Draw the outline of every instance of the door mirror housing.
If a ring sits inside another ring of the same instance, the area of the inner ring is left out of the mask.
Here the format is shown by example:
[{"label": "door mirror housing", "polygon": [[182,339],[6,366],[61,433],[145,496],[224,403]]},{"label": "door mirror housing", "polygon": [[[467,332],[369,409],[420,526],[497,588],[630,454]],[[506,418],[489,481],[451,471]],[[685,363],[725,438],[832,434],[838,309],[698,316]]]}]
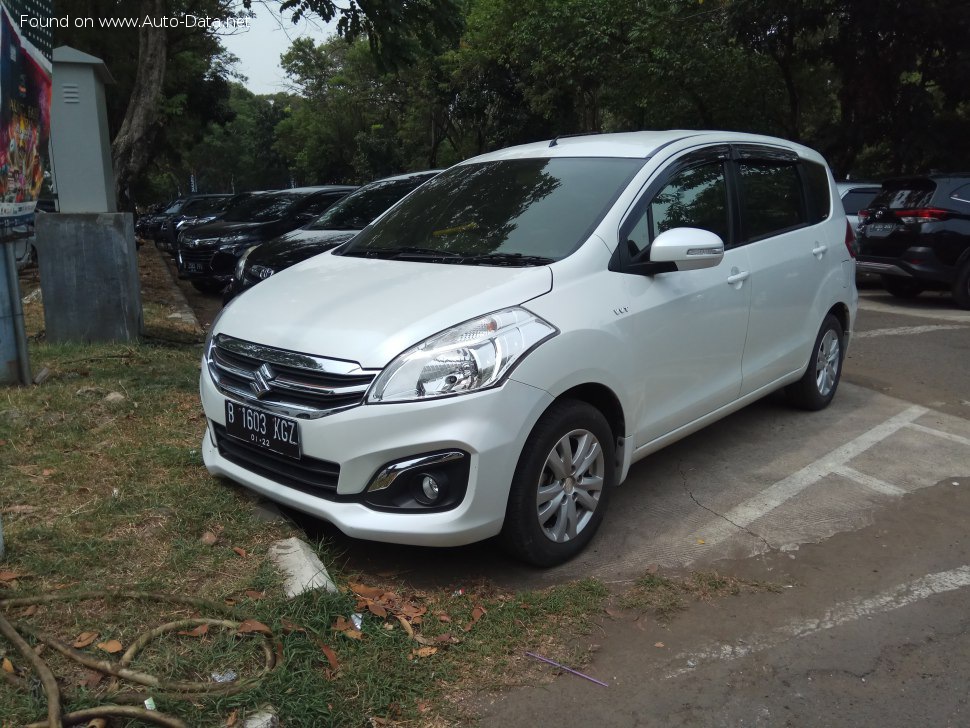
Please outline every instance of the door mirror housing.
[{"label": "door mirror housing", "polygon": [[678,271],[698,270],[717,266],[724,257],[724,244],[719,236],[709,231],[697,228],[684,227],[667,230],[656,237],[649,249],[649,259],[651,263],[666,263],[675,265]]}]

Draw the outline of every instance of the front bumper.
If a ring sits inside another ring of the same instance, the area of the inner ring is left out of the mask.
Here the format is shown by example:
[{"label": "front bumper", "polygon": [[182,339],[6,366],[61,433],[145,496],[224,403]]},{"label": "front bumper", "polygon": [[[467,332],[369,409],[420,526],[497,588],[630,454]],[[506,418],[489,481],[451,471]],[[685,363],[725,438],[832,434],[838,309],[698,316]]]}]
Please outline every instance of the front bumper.
[{"label": "front bumper", "polygon": [[236,262],[238,258],[234,251],[216,247],[198,247],[180,246],[176,254],[176,260],[179,278],[187,280],[196,280],[217,281],[223,283],[228,283],[232,277]]},{"label": "front bumper", "polygon": [[[300,420],[303,455],[340,465],[335,496],[324,497],[282,484],[229,460],[215,445],[211,423],[224,425],[225,395],[218,391],[205,369],[201,379],[202,404],[210,424],[202,444],[204,462],[211,473],[230,478],[268,498],[330,522],[349,536],[377,541],[428,546],[459,546],[494,536],[501,531],[512,477],[524,444],[536,421],[553,399],[548,392],[511,380],[498,388],[474,394],[417,403],[363,405],[315,420]],[[371,479],[389,462],[429,452],[453,448],[469,453],[470,465],[465,498],[450,511],[398,513],[374,510],[353,497],[363,493]]]}]

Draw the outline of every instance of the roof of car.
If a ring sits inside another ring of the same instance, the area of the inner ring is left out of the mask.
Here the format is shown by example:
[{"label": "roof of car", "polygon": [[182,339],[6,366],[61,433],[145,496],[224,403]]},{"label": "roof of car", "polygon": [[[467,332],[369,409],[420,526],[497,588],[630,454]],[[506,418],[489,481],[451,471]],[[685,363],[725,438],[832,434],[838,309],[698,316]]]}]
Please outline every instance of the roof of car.
[{"label": "roof of car", "polygon": [[778,145],[803,153],[815,153],[797,143],[774,137],[736,132],[701,130],[670,130],[666,131],[645,131],[558,137],[556,139],[511,147],[472,158],[462,163],[493,161],[518,158],[555,157],[592,157],[649,158],[662,148],[686,139],[695,138],[700,143],[754,143]]},{"label": "roof of car", "polygon": [[444,170],[438,169],[430,170],[415,172],[411,172],[378,179],[367,183],[362,186],[368,186],[372,184],[395,181],[399,181],[411,179],[417,177],[431,177],[441,173]]}]

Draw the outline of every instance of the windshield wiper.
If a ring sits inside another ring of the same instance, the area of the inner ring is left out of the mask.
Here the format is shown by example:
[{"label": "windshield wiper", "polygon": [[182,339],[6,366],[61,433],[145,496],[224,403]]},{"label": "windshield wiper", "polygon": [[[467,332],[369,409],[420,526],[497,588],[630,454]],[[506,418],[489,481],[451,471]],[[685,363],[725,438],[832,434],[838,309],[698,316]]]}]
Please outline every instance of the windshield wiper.
[{"label": "windshield wiper", "polygon": [[514,266],[537,266],[550,264],[556,261],[552,258],[534,255],[527,255],[520,253],[506,253],[497,252],[493,253],[465,257],[460,261],[462,264],[477,265]]},{"label": "windshield wiper", "polygon": [[347,250],[343,255],[373,258],[407,260],[461,259],[463,254],[429,248],[406,246],[393,248],[367,248]]}]

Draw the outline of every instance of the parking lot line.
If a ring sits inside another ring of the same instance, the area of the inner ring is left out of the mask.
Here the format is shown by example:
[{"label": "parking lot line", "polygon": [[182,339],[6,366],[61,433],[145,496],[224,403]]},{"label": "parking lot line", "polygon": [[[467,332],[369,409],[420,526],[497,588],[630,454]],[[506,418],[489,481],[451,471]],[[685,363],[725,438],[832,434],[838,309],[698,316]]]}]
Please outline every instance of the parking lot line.
[{"label": "parking lot line", "polygon": [[854,338],[868,338],[882,336],[906,336],[945,330],[965,329],[967,326],[951,324],[945,325],[929,325],[900,327],[877,329],[858,331],[854,334]]},{"label": "parking lot line", "polygon": [[955,309],[930,308],[931,302],[925,301],[921,304],[912,302],[906,303],[895,301],[891,303],[875,299],[867,295],[860,295],[858,308],[868,311],[939,320],[961,322],[965,324],[970,322],[970,312]]},{"label": "parking lot line", "polygon": [[914,423],[907,424],[908,428],[948,440],[960,444],[970,447],[970,438],[965,438],[961,436]]},{"label": "parking lot line", "polygon": [[795,620],[775,629],[763,636],[753,636],[738,644],[715,644],[700,650],[681,653],[674,658],[681,666],[665,674],[665,679],[671,679],[695,670],[704,663],[736,660],[780,645],[791,640],[807,637],[853,622],[876,615],[896,610],[936,595],[956,590],[970,586],[970,566],[964,565],[955,569],[933,573],[899,585],[869,598],[859,598],[839,603],[829,609],[818,618]]},{"label": "parking lot line", "polygon": [[895,496],[900,496],[906,493],[905,490],[896,486],[854,469],[846,465],[836,467],[833,471],[834,474],[847,478],[868,488],[874,491],[888,495]]},{"label": "parking lot line", "polygon": [[796,472],[779,481],[725,513],[724,520],[741,528],[745,528],[833,472],[837,467],[844,466],[856,456],[895,433],[929,411],[923,407],[914,405],[865,432],[851,441],[835,449]]}]

